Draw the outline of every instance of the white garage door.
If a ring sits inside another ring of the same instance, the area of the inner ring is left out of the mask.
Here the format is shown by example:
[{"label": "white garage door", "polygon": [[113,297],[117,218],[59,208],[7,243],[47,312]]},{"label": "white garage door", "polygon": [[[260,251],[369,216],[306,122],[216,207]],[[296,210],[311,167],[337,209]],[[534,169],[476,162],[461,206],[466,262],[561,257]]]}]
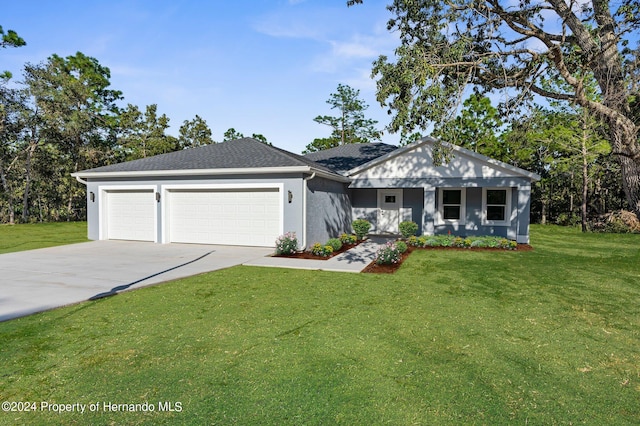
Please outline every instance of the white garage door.
[{"label": "white garage door", "polygon": [[131,240],[146,241],[154,241],[156,232],[155,225],[155,215],[156,203],[153,190],[144,191],[140,190],[125,191],[107,191],[107,221],[106,225],[107,231],[107,239]]},{"label": "white garage door", "polygon": [[281,212],[279,192],[277,188],[253,189],[243,190],[175,190],[170,192],[169,211],[169,238],[170,242],[232,245],[263,246],[272,247],[280,233]]}]

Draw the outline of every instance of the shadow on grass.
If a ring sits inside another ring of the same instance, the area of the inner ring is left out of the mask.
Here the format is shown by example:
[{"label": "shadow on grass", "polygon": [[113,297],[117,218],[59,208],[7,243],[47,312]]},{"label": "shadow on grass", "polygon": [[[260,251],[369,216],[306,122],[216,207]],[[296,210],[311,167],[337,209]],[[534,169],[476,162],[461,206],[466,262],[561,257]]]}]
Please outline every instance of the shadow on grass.
[{"label": "shadow on grass", "polygon": [[91,297],[88,300],[92,301],[116,295],[120,292],[126,290],[135,285],[155,277],[163,274],[180,268],[198,261],[216,251],[212,250],[194,259],[184,263],[148,276],[130,283],[117,286],[106,292],[101,293]]}]

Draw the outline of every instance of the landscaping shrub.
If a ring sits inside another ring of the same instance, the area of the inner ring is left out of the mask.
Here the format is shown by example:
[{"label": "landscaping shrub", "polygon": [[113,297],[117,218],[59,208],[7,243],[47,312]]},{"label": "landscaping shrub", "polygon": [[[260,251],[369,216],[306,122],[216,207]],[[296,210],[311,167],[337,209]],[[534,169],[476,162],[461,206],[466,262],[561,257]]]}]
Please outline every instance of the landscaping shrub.
[{"label": "landscaping shrub", "polygon": [[358,240],[362,240],[366,236],[369,231],[371,226],[370,222],[364,219],[358,219],[354,221],[353,220],[352,225],[355,233],[358,239]]},{"label": "landscaping shrub", "polygon": [[289,255],[295,253],[298,249],[298,241],[295,232],[288,232],[278,237],[275,244],[276,246],[276,255]]},{"label": "landscaping shrub", "polygon": [[400,261],[401,254],[396,244],[396,243],[389,241],[382,247],[376,252],[376,263],[382,265],[395,264]]},{"label": "landscaping shrub", "polygon": [[342,243],[340,239],[336,238],[332,238],[327,241],[326,245],[332,247],[333,251],[337,251],[341,249],[343,244]]},{"label": "landscaping shrub", "polygon": [[332,247],[328,245],[323,245],[319,243],[316,243],[312,246],[311,253],[317,256],[326,257],[330,255],[334,251]]},{"label": "landscaping shrub", "polygon": [[413,235],[414,236],[410,236],[407,240],[408,245],[414,246],[415,247],[419,246],[419,241],[417,236]]},{"label": "landscaping shrub", "polygon": [[406,243],[402,241],[397,241],[395,244],[397,248],[401,254],[406,252],[408,249],[408,247]]},{"label": "landscaping shrub", "polygon": [[353,234],[350,234],[344,233],[340,235],[340,240],[343,244],[352,245],[350,244],[355,244],[357,241],[357,236]]},{"label": "landscaping shrub", "polygon": [[408,244],[418,247],[438,247],[475,248],[499,248],[512,250],[517,248],[517,242],[503,237],[491,236],[465,237],[466,238],[449,235],[437,235],[435,236],[423,236],[416,238],[409,238]]},{"label": "landscaping shrub", "polygon": [[399,229],[402,236],[402,237],[406,239],[412,237],[410,236],[415,236],[418,230],[418,224],[412,221],[404,221],[399,224]]}]

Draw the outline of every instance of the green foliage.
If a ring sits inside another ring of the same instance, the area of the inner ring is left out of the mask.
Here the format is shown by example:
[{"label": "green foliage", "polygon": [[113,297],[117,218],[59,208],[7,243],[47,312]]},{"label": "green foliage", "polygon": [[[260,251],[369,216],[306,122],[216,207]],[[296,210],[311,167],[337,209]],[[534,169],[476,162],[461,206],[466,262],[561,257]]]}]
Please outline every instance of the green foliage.
[{"label": "green foliage", "polygon": [[303,153],[308,153],[330,148],[335,146],[353,143],[367,143],[376,140],[380,140],[381,132],[374,128],[378,121],[365,118],[364,111],[369,107],[363,100],[359,99],[359,90],[354,89],[347,85],[339,84],[336,93],[332,93],[327,103],[331,105],[331,109],[335,109],[339,112],[339,116],[317,116],[314,120],[315,122],[329,126],[332,130],[331,136],[327,138],[316,139],[306,147]]},{"label": "green foliage", "polygon": [[332,254],[334,250],[332,246],[328,245],[323,245],[319,243],[314,243],[311,249],[311,253],[314,255],[323,257],[327,257],[331,255]]},{"label": "green foliage", "polygon": [[[0,27],[0,48],[13,47],[20,47],[26,45],[26,43],[15,31],[11,30],[4,31],[1,25]],[[5,71],[0,74],[0,84],[4,79],[4,81],[9,80],[12,76],[11,72]]]},{"label": "green foliage", "polygon": [[212,134],[211,130],[204,119],[203,119],[198,114],[192,121],[185,120],[179,130],[178,144],[181,149],[203,146],[215,143],[212,138]]},{"label": "green foliage", "polygon": [[403,241],[396,241],[395,243],[396,247],[401,254],[406,252],[408,249],[407,243],[406,243]]},{"label": "green foliage", "polygon": [[227,141],[240,139],[244,138],[244,135],[236,130],[235,128],[229,128],[228,130],[224,132],[223,137],[223,141]]},{"label": "green foliage", "polygon": [[490,236],[461,237],[452,235],[431,235],[433,236],[410,237],[407,242],[414,247],[444,247],[467,248],[498,248],[510,250],[518,248],[515,241],[500,237]]},{"label": "green foliage", "polygon": [[406,239],[410,237],[415,235],[418,231],[418,224],[412,221],[404,221],[399,224],[399,229],[402,236]]},{"label": "green foliage", "polygon": [[435,129],[432,134],[436,138],[500,160],[504,159],[507,152],[506,147],[499,139],[500,128],[503,124],[497,109],[493,107],[490,98],[474,93],[462,103],[464,107],[458,116]]},{"label": "green foliage", "polygon": [[370,222],[364,219],[358,219],[352,222],[352,224],[353,229],[359,241],[360,240],[362,240],[366,236],[369,231],[371,227],[371,226]]},{"label": "green foliage", "polygon": [[353,234],[342,233],[340,236],[340,240],[343,244],[348,245],[355,244],[357,241],[357,236]]},{"label": "green foliage", "polygon": [[136,105],[129,104],[120,117],[121,133],[120,141],[125,160],[133,160],[171,152],[181,149],[180,140],[166,133],[170,126],[169,123],[170,119],[164,113],[158,117],[157,104],[147,105],[144,115]]},{"label": "green foliage", "polygon": [[331,246],[333,250],[333,251],[337,251],[341,249],[343,244],[339,238],[332,238],[328,240],[325,245],[327,246]]},{"label": "green foliage", "polygon": [[380,265],[386,265],[395,264],[399,262],[401,257],[401,252],[395,242],[389,241],[379,249],[376,253],[375,262]]},{"label": "green foliage", "polygon": [[283,235],[278,237],[275,243],[276,247],[276,251],[275,251],[277,255],[288,255],[296,253],[298,250],[298,241],[295,232],[288,232]]}]

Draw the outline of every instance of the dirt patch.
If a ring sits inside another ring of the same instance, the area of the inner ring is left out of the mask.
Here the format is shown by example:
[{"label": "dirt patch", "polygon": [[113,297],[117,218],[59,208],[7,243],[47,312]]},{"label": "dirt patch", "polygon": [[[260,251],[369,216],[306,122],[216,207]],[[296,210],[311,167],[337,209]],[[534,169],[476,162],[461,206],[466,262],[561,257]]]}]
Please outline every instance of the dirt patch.
[{"label": "dirt patch", "polygon": [[[415,250],[435,250],[458,251],[511,251],[506,249],[496,248],[485,248],[475,247],[471,248],[449,247],[425,247],[423,248],[409,247],[407,251],[403,253],[398,263],[387,265],[379,265],[374,261],[369,264],[362,272],[365,273],[377,273],[388,274],[396,272],[407,257]],[[534,249],[530,244],[518,244],[515,251],[530,251]]]},{"label": "dirt patch", "polygon": [[324,257],[315,255],[308,251],[303,251],[299,252],[289,255],[273,255],[273,257],[295,258],[300,259],[325,260],[327,260],[344,252],[359,245],[364,241],[360,241],[354,244],[343,244],[340,250],[335,251],[328,256]]}]

